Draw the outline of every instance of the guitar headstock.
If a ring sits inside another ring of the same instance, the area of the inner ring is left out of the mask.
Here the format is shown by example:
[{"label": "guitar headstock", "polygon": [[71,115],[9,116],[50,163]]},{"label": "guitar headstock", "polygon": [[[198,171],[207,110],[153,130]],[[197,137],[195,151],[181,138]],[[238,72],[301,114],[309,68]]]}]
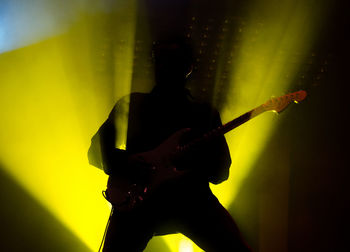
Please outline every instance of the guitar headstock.
[{"label": "guitar headstock", "polygon": [[276,98],[272,98],[262,105],[265,111],[274,111],[278,113],[282,112],[291,102],[293,102],[297,103],[302,101],[306,98],[307,94],[307,92],[303,90],[301,90],[296,92],[287,94]]}]

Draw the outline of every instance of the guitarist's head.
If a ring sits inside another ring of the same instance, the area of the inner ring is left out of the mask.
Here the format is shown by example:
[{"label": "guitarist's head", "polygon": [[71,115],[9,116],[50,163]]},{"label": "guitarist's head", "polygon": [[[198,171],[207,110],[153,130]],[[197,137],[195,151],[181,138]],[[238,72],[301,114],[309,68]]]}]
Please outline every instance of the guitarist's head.
[{"label": "guitarist's head", "polygon": [[158,41],[153,44],[152,52],[152,56],[154,61],[155,71],[156,85],[166,86],[170,89],[183,89],[186,80],[192,72],[192,66],[193,61],[192,50],[191,46],[183,39],[171,39],[173,40]]}]

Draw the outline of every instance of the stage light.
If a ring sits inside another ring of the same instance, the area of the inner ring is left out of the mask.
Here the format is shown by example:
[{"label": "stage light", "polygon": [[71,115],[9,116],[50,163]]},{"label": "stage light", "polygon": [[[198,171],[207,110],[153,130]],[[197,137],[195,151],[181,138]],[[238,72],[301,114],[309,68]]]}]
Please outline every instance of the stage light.
[{"label": "stage light", "polygon": [[[68,6],[57,6],[57,1],[34,0],[29,2],[24,0],[13,1],[9,0],[2,0],[0,8],[0,53],[27,46],[56,35],[61,34],[66,31],[75,16],[76,8],[72,1]],[[67,8],[71,11],[66,11]]]},{"label": "stage light", "polygon": [[[256,1],[247,15],[246,19],[242,19],[239,27],[235,27],[241,38],[232,56],[231,83],[227,91],[227,102],[221,112],[223,123],[263,103],[272,96],[279,96],[284,94],[288,91],[297,91],[294,87],[298,78],[297,74],[306,57],[310,54],[310,50],[316,38],[321,25],[321,20],[325,5],[320,5],[310,1],[299,1],[288,0],[280,2],[270,1]],[[213,190],[223,204],[227,207],[233,202],[242,185],[263,149],[274,129],[282,118],[276,118],[275,114],[266,113],[241,126],[232,132],[226,134],[232,157],[232,166],[229,181],[220,185],[212,186]],[[293,76],[288,78],[285,76]]]},{"label": "stage light", "polygon": [[[136,1],[126,1],[123,11],[123,22],[115,25],[117,30],[119,25],[123,27],[116,36],[118,42],[122,37],[125,42],[122,52],[118,52],[118,58],[113,51],[109,51],[115,61],[113,80],[98,72],[96,48],[91,49],[104,39],[96,35],[97,33],[102,36],[107,30],[96,30],[96,25],[90,15],[83,16],[63,34],[44,39],[33,31],[35,39],[26,41],[25,48],[18,48],[24,44],[12,44],[6,53],[0,55],[0,104],[2,108],[0,112],[1,121],[0,130],[0,157],[9,174],[53,214],[84,243],[95,252],[99,247],[109,215],[110,205],[101,195],[106,186],[107,177],[102,171],[88,164],[87,153],[91,138],[106,118],[118,98],[130,92],[136,17]],[[30,28],[22,32],[30,33]],[[93,42],[91,36],[96,36]]]}]

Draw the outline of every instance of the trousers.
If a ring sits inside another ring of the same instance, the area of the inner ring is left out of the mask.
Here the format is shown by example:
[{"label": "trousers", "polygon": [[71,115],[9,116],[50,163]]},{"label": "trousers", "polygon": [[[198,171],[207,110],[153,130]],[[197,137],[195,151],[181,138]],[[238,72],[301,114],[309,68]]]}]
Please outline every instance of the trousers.
[{"label": "trousers", "polygon": [[116,211],[112,213],[104,242],[103,252],[139,252],[144,250],[151,238],[155,235],[174,233],[181,233],[190,239],[203,250],[209,252],[233,251],[242,252],[251,252],[251,250],[243,239],[235,222],[229,213],[220,203],[213,194],[207,200],[200,202],[187,203],[191,205],[173,206],[172,209],[160,207],[145,207],[127,212],[120,213]]}]

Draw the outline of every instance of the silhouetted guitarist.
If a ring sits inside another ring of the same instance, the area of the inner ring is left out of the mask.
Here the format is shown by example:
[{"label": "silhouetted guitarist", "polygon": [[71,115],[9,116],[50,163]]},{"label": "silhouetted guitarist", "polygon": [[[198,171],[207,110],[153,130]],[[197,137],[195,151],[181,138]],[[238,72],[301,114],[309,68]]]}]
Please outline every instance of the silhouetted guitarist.
[{"label": "silhouetted guitarist", "polygon": [[[182,152],[181,145],[212,129],[221,125],[219,113],[207,104],[195,102],[185,87],[186,79],[192,69],[192,60],[190,47],[178,40],[155,44],[153,51],[156,74],[156,85],[150,94],[133,93],[126,99],[120,100],[113,109],[108,118],[93,138],[89,153],[89,160],[91,164],[102,167],[109,176],[110,192],[107,188],[107,198],[112,204],[115,210],[111,216],[103,251],[143,251],[151,238],[155,235],[171,233],[181,233],[188,237],[205,251],[251,251],[243,240],[233,219],[212,193],[209,187],[209,182],[219,184],[228,178],[231,161],[227,144],[223,136],[210,139],[188,150]],[[129,108],[128,126],[126,150],[117,149],[115,143],[118,134],[116,124],[125,105]],[[170,179],[148,194],[148,182],[151,175],[162,169],[163,159],[172,161],[164,162],[176,179]],[[166,151],[173,141],[166,141],[174,132],[178,132],[176,153]],[[103,158],[99,161],[94,157],[94,150],[100,150]],[[126,188],[124,193],[114,190],[118,186]],[[158,161],[152,163],[152,157]]]}]

